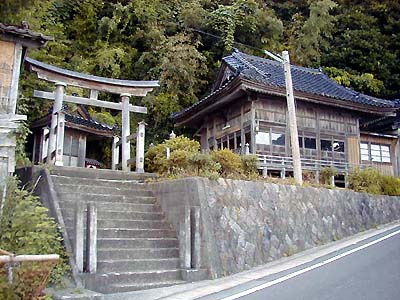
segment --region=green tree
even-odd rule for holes
[[[335,23],[336,17],[331,14],[332,10],[338,5],[334,1],[330,0],[322,0],[318,1],[309,1],[310,5],[310,14],[308,19],[304,23],[301,28],[297,39],[293,41],[295,43],[290,47],[294,49],[295,57],[295,61],[303,65],[310,65],[313,63],[319,64],[322,49],[328,45],[328,40],[332,37],[331,33]]]

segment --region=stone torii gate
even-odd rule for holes
[[[55,93],[34,90],[34,97],[53,100],[54,104],[52,113],[51,124],[49,131],[49,135],[47,155],[47,163],[54,163],[62,166],[64,131],[64,123],[62,111],[62,106],[64,101],[73,103],[113,109],[122,111],[122,130],[121,139],[117,144],[121,146],[121,166],[123,171],[130,170],[129,164],[130,160],[130,139],[136,137],[136,172],[144,172],[144,150],[145,128],[144,122],[139,123],[137,135],[130,135],[130,112],[141,113],[147,114],[147,108],[130,104],[129,101],[131,96],[145,96],[155,88],[159,86],[159,81],[136,81],[113,79],[84,74],[52,66],[27,57],[26,62],[29,67],[31,72],[37,73],[38,78],[55,83]],[[68,85],[91,90],[89,98],[75,96],[65,95],[65,87]],[[121,101],[120,103],[98,100],[98,91],[121,95]],[[118,156],[113,153],[113,158],[112,167],[114,169]],[[116,144],[116,140],[113,141],[113,152]]]

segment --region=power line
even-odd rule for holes
[[[210,36],[219,40],[223,40],[223,37],[219,35],[209,33],[199,29],[188,27],[177,23],[173,23],[181,27],[190,31],[197,32],[206,35]],[[264,53],[264,50],[256,47],[239,42],[238,42],[234,40],[233,42],[234,44],[244,46],[244,47],[259,51],[259,52]]]

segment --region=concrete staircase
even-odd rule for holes
[[[176,232],[166,220],[162,211],[151,191],[143,183],[144,175],[106,170],[99,170],[72,168],[56,168],[51,171],[51,178],[53,182],[68,235],[72,239],[74,231],[74,211],[76,203],[95,203],[98,211],[97,252],[97,272],[93,274],[83,273],[82,278],[86,288],[102,293],[115,293],[162,287],[183,283],[181,275],[178,244]],[[75,241],[71,240],[72,246]]]

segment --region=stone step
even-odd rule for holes
[[[143,229],[173,229],[171,225],[164,220],[130,220],[122,219],[124,220],[112,219],[98,219],[97,222],[98,228],[120,228]],[[73,218],[64,218],[64,223],[68,229],[72,229],[73,225]]]
[[[125,284],[133,284],[135,285],[147,283],[156,283],[168,281],[180,281],[182,278],[180,269],[173,269],[171,270],[154,270],[134,272],[120,272],[89,274],[84,274],[82,277],[86,287],[96,289],[96,286],[108,286],[112,284],[118,284],[122,282]]]
[[[99,250],[104,250],[112,248],[113,249],[118,248],[122,249],[143,248],[178,248],[179,243],[177,238],[127,238],[123,239],[119,238],[97,238],[97,245]]]
[[[98,238],[161,238],[176,237],[176,232],[170,229],[164,230],[166,229],[135,229],[113,228],[108,228],[106,229],[98,229]]]
[[[52,175],[51,178],[55,185],[60,184],[83,185],[102,186],[122,188],[146,189],[146,185],[136,180],[122,180],[114,179],[116,180],[98,179],[82,178],[70,177],[66,176]]]
[[[142,185],[132,185],[132,187],[120,187],[116,186],[116,187],[104,185],[100,186],[96,185],[96,186],[92,185],[78,184],[71,184],[57,183],[56,186],[59,193],[74,193],[97,194],[109,195],[122,196],[133,196],[131,195],[140,196],[146,196],[150,197],[153,196],[152,191],[148,190]]]
[[[180,266],[180,262],[179,258],[164,258],[162,259],[158,258],[156,259],[137,259],[115,260],[98,260],[97,265],[97,271],[105,273],[114,272],[142,271],[155,270],[165,270],[178,269]]]
[[[78,202],[76,201],[85,202],[93,202],[122,203],[132,203],[155,204],[157,203],[155,197],[151,196],[145,196],[137,195],[133,194],[129,196],[100,194],[94,194],[76,193],[58,192],[59,202],[66,201],[71,201]]]
[[[75,167],[58,167],[54,166],[50,171],[51,174],[54,175],[74,177],[82,178],[99,179],[106,179],[110,180],[114,179],[122,180],[120,179],[137,180],[143,180],[156,177],[156,174],[150,173],[125,172],[117,170],[98,169],[94,169]]]
[[[131,220],[157,220],[159,221],[164,220],[164,214],[160,212],[148,212],[126,211],[118,211],[108,210],[104,211],[98,210],[98,220],[103,219],[108,219]],[[74,215],[74,209],[64,208],[66,209],[61,209],[62,214],[64,219],[73,219]]]
[[[123,203],[103,202],[96,202],[90,201],[95,204],[99,213],[101,211],[103,212],[108,211],[139,212],[154,212],[158,213],[161,212],[161,208],[157,205],[153,204],[133,203]],[[63,200],[65,201],[59,201],[60,207],[62,209],[69,209],[74,210],[77,205],[75,201],[67,200],[69,201]]]
[[[152,283],[135,284],[123,283],[113,284],[109,285],[103,293],[107,294],[114,293],[120,293],[133,291],[149,289],[161,288],[164,287],[176,285],[185,283],[185,281],[179,280],[177,281],[167,281]]]
[[[130,249],[110,248],[106,249],[99,249],[97,253],[98,256],[98,260],[123,259],[129,259],[160,258],[174,258],[179,257],[179,248],[139,248],[135,249],[135,248]]]

